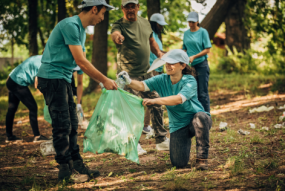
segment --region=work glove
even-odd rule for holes
[[[77,104],[77,112],[83,113],[83,110],[81,104]]]
[[[118,74],[118,78],[122,78],[124,80],[126,85],[129,85],[131,82],[132,81],[130,77],[129,78],[129,74],[125,71],[123,71]]]

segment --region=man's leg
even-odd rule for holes
[[[197,160],[196,162],[198,166],[201,170],[205,170],[209,167],[207,167],[207,163],[209,147],[209,132],[211,128],[212,124],[212,121],[210,116],[203,112],[199,112],[195,114],[193,119],[192,121],[192,125],[190,126],[190,130],[191,134],[195,134],[196,139],[196,143],[197,157],[196,155]]]
[[[189,126],[184,127],[170,134],[170,158],[172,165],[178,167],[176,168],[181,168],[185,167],[188,163],[190,155],[191,143],[190,131]]]
[[[210,100],[208,90],[209,72],[209,68],[207,60],[206,60],[201,63],[197,65],[194,66],[195,69],[197,74],[197,78],[198,94],[198,99],[204,108],[204,109],[206,112],[210,112]]]

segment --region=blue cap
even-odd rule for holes
[[[199,17],[197,12],[190,12],[187,17],[187,21],[190,22],[188,21],[194,22],[198,22],[199,21]]]
[[[175,49],[170,51],[164,55],[163,55],[161,59],[159,58],[155,59],[153,62],[153,63],[150,68],[147,72],[150,72],[162,66],[166,63],[171,64],[175,64],[181,62],[187,64],[189,64],[189,58],[186,52],[180,49]]]
[[[161,24],[161,26],[168,25],[165,21],[164,16],[163,15],[159,13],[157,13],[153,14],[150,18],[150,22],[151,21],[157,22],[160,26]]]
[[[114,9],[114,7],[108,4],[107,4],[105,0],[83,0],[81,4],[81,5],[78,6],[79,9],[87,7],[94,6],[103,5],[107,7],[106,11],[107,10],[108,11],[112,9]]]

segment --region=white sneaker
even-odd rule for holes
[[[156,149],[161,151],[165,150],[163,151],[168,151],[169,150],[170,140],[166,137],[165,141],[161,143],[157,144],[156,145]]]
[[[147,154],[147,151],[144,150],[138,142],[137,150],[138,154],[138,155],[142,155]]]
[[[152,129],[150,125],[146,126],[148,127],[143,127],[143,131],[141,131],[145,134],[151,133],[150,132]]]

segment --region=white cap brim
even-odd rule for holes
[[[192,18],[188,18],[187,20],[189,23],[189,21],[193,22],[197,22],[198,20],[199,19]]]
[[[165,61],[160,59],[161,58],[158,58],[154,60],[151,66],[147,72],[148,73],[162,66],[166,63]]]
[[[162,26],[168,25],[164,20],[163,22],[157,21],[158,24]]]
[[[110,10],[114,9],[114,7],[108,4],[104,3],[96,5],[88,5],[82,4],[84,5],[79,5],[78,8],[81,9],[85,7],[96,6],[103,5],[107,7],[106,11],[110,11]]]

